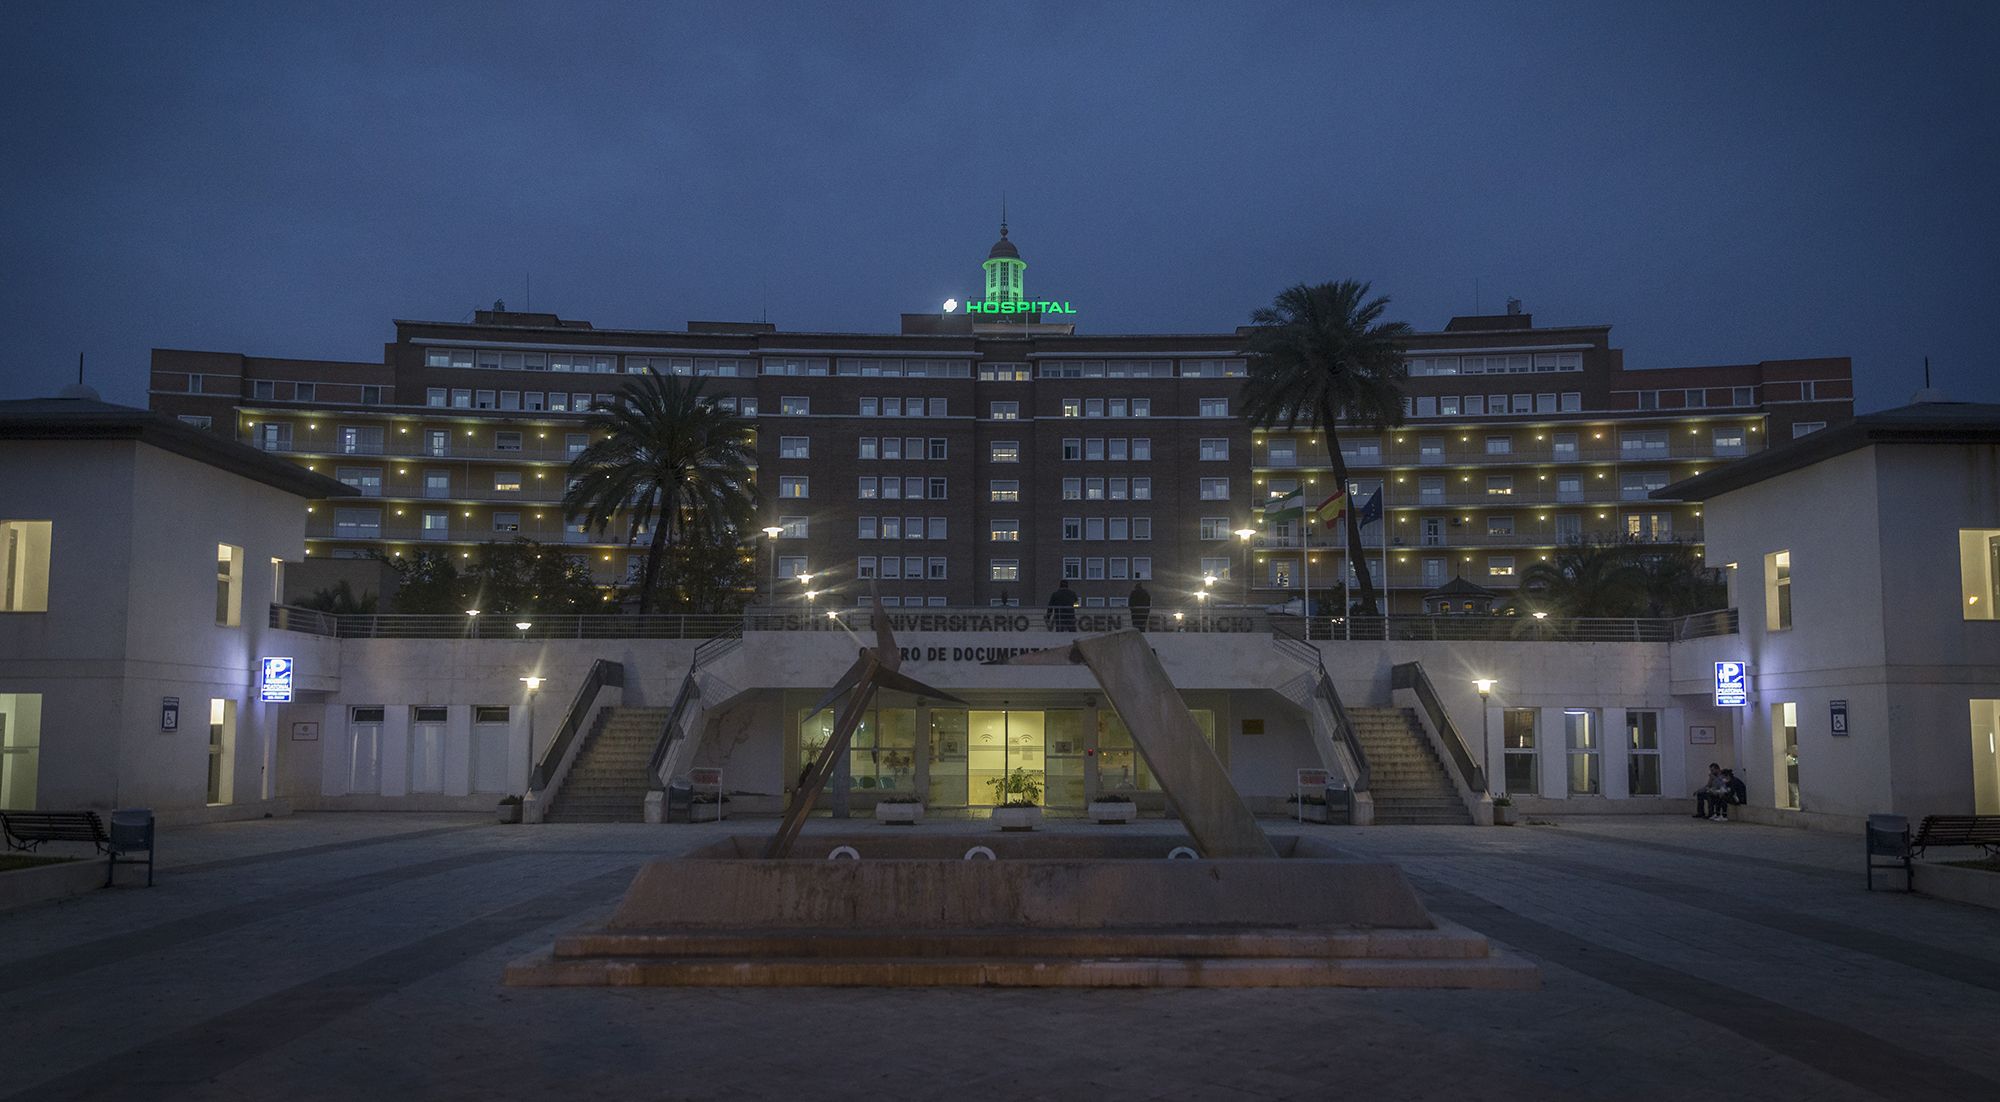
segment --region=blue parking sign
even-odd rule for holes
[[[259,700],[265,702],[290,702],[293,698],[293,683],[294,661],[291,657],[264,657],[262,661],[262,670],[259,689]]]
[[[1747,664],[1739,661],[1718,661],[1714,663],[1715,673],[1714,704],[1723,707],[1747,707]]]

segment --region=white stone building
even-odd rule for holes
[[[1707,692],[1716,660],[1748,663],[1749,699],[1732,713],[1733,762],[1748,782],[1752,804],[1780,815],[1851,826],[1867,813],[1939,814],[2000,813],[2000,756],[1995,753],[2000,681],[2000,406],[1923,400],[1795,440],[1660,492],[1705,500],[1708,563],[1727,568],[1742,632],[1675,648],[1673,678],[1677,693]]]
[[[305,522],[300,500],[348,492],[337,482],[159,415],[100,402],[85,387],[72,398],[0,402],[0,622],[0,807],[57,809],[150,806],[167,819],[257,814],[275,802],[276,708],[259,702],[259,657],[270,653],[269,610],[285,564],[303,559]]]

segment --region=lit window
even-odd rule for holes
[[[990,561],[989,568],[990,581],[998,582],[1018,582],[1020,573],[1018,560],[1012,559],[996,559]]]
[[[1765,555],[1766,626],[1769,631],[1789,630],[1792,626],[1791,557],[1789,550],[1782,550]]]
[[[990,522],[989,539],[996,542],[1018,542],[1020,535],[1020,523],[1018,519],[997,519]]]
[[[520,492],[522,488],[522,477],[519,471],[499,471],[494,473],[494,491],[499,492]]]
[[[47,612],[52,521],[0,520],[0,571],[0,612]]]
[[[781,476],[779,480],[779,498],[802,499],[809,497],[809,478],[805,476]]]
[[[234,627],[241,625],[241,602],[244,562],[243,548],[226,545],[217,545],[215,621],[217,625]]]
[[[990,501],[998,503],[1012,503],[1020,501],[1019,481],[1010,480],[1002,481],[998,480],[990,482]]]
[[[1962,613],[1966,620],[1994,620],[2000,617],[1995,611],[1996,602],[2000,602],[2000,529],[1962,529],[1959,533],[1962,591]]]
[[[990,445],[989,461],[997,463],[1015,463],[1019,461],[1020,451],[1018,441],[992,441]]]

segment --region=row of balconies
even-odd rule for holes
[[[1581,443],[1573,447],[1558,449],[1550,442],[1517,443],[1506,452],[1489,452],[1477,436],[1463,448],[1451,447],[1428,451],[1406,445],[1379,452],[1343,452],[1343,459],[1350,469],[1384,466],[1480,466],[1574,462],[1647,462],[1674,459],[1733,459],[1752,453],[1757,437],[1751,436],[1746,444],[1717,446],[1707,435],[1697,438],[1672,437],[1660,446],[1627,446],[1620,443]],[[1274,457],[1266,446],[1253,456],[1252,465],[1261,468],[1330,470],[1323,448],[1301,444],[1289,461],[1282,452]]]

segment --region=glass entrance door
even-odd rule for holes
[[[1046,746],[1045,759],[1046,774],[1044,804],[1048,807],[1081,810],[1085,807],[1084,748],[1085,718],[1087,713],[1080,709],[1054,709],[1044,713]]]
[[[973,710],[967,713],[968,730],[967,753],[968,803],[974,806],[992,806],[1000,803],[995,784],[1016,769],[1024,770],[1035,782],[1045,784],[1045,721],[1041,710]]]

